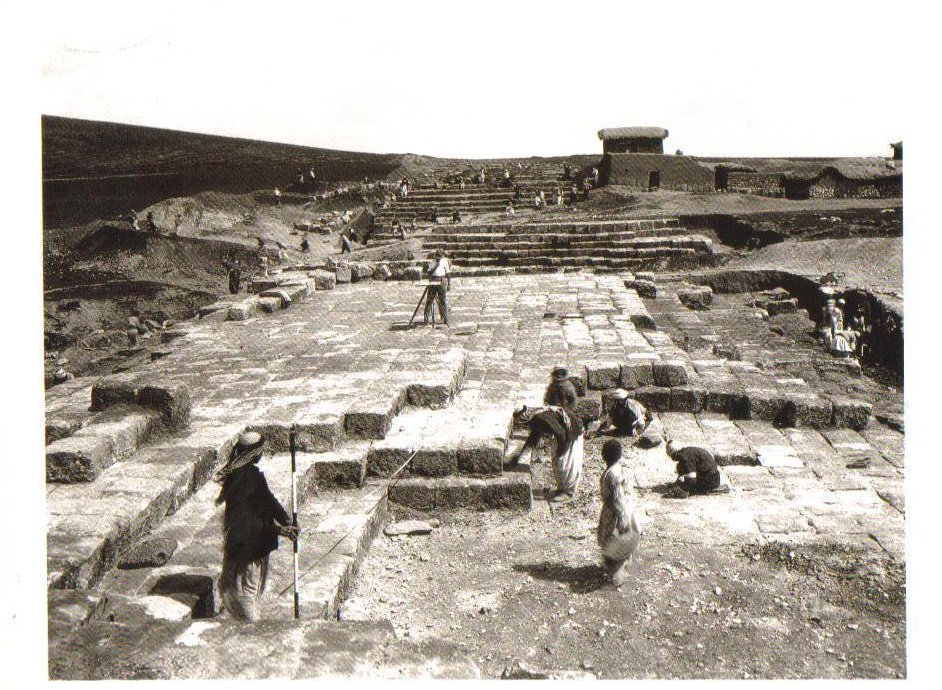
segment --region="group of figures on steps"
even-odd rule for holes
[[[508,460],[512,467],[528,454],[530,459],[545,438],[553,445],[552,466],[556,489],[550,498],[553,503],[566,503],[575,497],[582,474],[585,437],[604,435],[628,437],[639,448],[652,448],[664,442],[665,432],[659,420],[623,388],[613,392],[606,412],[586,429],[578,409],[578,393],[565,366],[554,369],[541,406],[522,406],[514,412],[515,425],[525,425],[530,432],[522,448]],[[624,582],[625,569],[640,541],[641,525],[634,503],[631,472],[623,456],[624,451],[621,441],[610,437],[601,448],[606,467],[600,479],[600,493],[602,504],[597,531],[597,540],[602,553],[605,572],[616,587]],[[681,445],[671,440],[666,447],[668,457],[675,463],[676,479],[664,495],[684,499],[695,494],[724,493],[729,491],[712,453],[704,448]]]

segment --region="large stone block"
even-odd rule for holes
[[[50,444],[46,448],[46,481],[56,483],[73,483],[94,481],[102,471],[114,462],[111,445],[106,437],[78,433]]]
[[[135,402],[136,390],[133,384],[126,382],[110,381],[106,379],[98,380],[92,387],[91,392],[91,409],[95,411],[103,410],[113,405],[122,403],[131,404]]]
[[[406,478],[388,486],[388,498],[391,502],[422,511],[432,511],[435,506],[436,485],[432,482],[427,480],[418,480]]]
[[[490,475],[501,474],[505,449],[504,443],[494,439],[485,441],[476,440],[472,443],[460,442],[456,453],[457,469],[461,474],[478,475]]]
[[[652,362],[654,384],[657,386],[666,387],[682,386],[687,384],[688,378],[686,368],[681,360],[663,360]]]
[[[378,263],[374,269],[372,276],[374,280],[380,280],[384,281],[388,280],[392,277],[392,273],[388,265],[384,263]]]
[[[334,269],[337,284],[348,283],[352,282],[352,271],[350,265],[345,263],[340,263]]]
[[[671,392],[669,388],[654,386],[645,386],[634,390],[633,397],[644,406],[653,411],[660,412],[665,412],[670,411],[670,404]]]
[[[699,412],[704,409],[707,394],[706,390],[698,387],[682,386],[678,386],[670,389],[670,410],[676,412],[689,412],[694,413]]]
[[[372,276],[374,271],[374,267],[372,264],[364,262],[357,262],[350,264],[352,282],[357,282],[370,279]]]
[[[593,362],[585,365],[586,381],[588,390],[601,390],[618,387],[619,383],[621,368],[618,362]]]
[[[803,395],[797,394],[790,394],[786,405],[785,420],[786,425],[792,427],[826,428],[832,425],[833,410],[831,401],[812,394]]]
[[[279,297],[257,297],[256,303],[259,310],[265,313],[273,313],[282,309],[284,304],[283,300]]]
[[[625,288],[635,290],[638,295],[643,298],[657,298],[657,285],[652,281],[648,280],[634,279],[636,280],[625,281]]]
[[[657,330],[657,325],[654,319],[648,313],[642,313],[640,314],[633,314],[630,316],[630,320],[637,330],[642,331],[653,330]]]
[[[257,308],[255,300],[246,300],[232,305],[227,312],[227,319],[231,321],[243,321],[255,316]]]
[[[315,290],[334,290],[337,281],[334,273],[323,270],[315,270],[310,274],[314,282]]]
[[[707,286],[695,286],[697,287],[679,289],[676,294],[680,302],[689,308],[694,309],[708,309],[712,304],[713,293],[711,288]]]
[[[365,478],[365,463],[362,457],[348,457],[331,458],[328,462],[315,462],[315,468],[316,485],[319,490],[328,489],[349,489],[359,487]]]
[[[170,429],[177,430],[185,428],[189,425],[191,409],[191,402],[188,390],[182,385],[161,386],[157,385],[144,385],[137,392],[137,404],[153,408],[160,412],[164,422]]]
[[[416,281],[422,279],[422,269],[417,266],[408,266],[403,269],[402,278],[404,280]]]
[[[771,301],[766,304],[765,308],[770,317],[782,314],[793,314],[798,312],[798,304],[797,299],[792,298],[775,301]]]
[[[602,403],[600,399],[586,397],[582,397],[577,399],[575,410],[576,415],[581,419],[584,424],[599,419],[601,415]]]
[[[732,389],[711,389],[707,391],[704,409],[711,412],[716,412],[726,414],[732,418],[748,418],[749,413],[748,400],[743,392]]]
[[[620,386],[629,390],[654,384],[653,366],[651,360],[629,360],[621,365],[620,378]]]
[[[456,448],[421,448],[416,453],[409,467],[411,474],[427,477],[439,477],[457,474],[458,469]]]
[[[747,414],[749,419],[761,420],[771,422],[783,422],[787,399],[783,394],[773,389],[747,389],[745,393],[747,400]]]
[[[840,396],[831,396],[830,400],[833,406],[833,426],[841,428],[849,428],[857,430],[864,429],[868,424],[872,411],[872,405],[863,401]]]
[[[521,473],[508,473],[492,481],[487,481],[481,486],[479,508],[489,508],[493,509],[510,508],[529,510],[532,504],[532,490],[529,474]]]
[[[367,472],[370,476],[383,477],[391,477],[394,472],[407,461],[412,453],[412,449],[407,447],[387,447],[370,445],[367,458]]]

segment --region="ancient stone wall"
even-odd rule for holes
[[[663,154],[663,140],[658,138],[624,138],[622,139],[608,139],[603,142],[603,153],[646,153]]]
[[[785,197],[784,177],[780,174],[729,171],[727,175],[727,191],[773,197]]]

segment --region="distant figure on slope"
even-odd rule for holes
[[[622,461],[622,446],[616,439],[610,439],[602,446],[602,456],[607,468],[600,479],[600,496],[602,503],[597,530],[597,540],[602,552],[605,572],[615,587],[623,585],[625,575],[624,567],[630,560],[640,541],[641,531],[640,523],[634,509],[634,500],[631,474]]]
[[[340,236],[341,248],[340,254],[347,253],[352,253],[352,247],[350,241],[344,232],[341,232]]]
[[[513,413],[515,422],[528,424],[530,431],[529,435],[520,451],[509,460],[510,465],[517,464],[525,453],[532,453],[543,437],[553,438],[555,442],[553,462],[553,470],[557,488],[551,500],[558,502],[571,500],[577,491],[582,471],[584,443],[584,429],[580,419],[562,407],[553,406],[537,407],[524,406]]]
[[[262,457],[264,437],[256,432],[248,432],[241,435],[225,466],[215,474],[214,480],[222,486],[215,504],[225,503],[223,521],[224,535],[222,571],[218,582],[223,606],[237,620],[252,622],[259,620],[258,601],[266,588],[269,554],[278,548],[278,535],[297,540],[298,530],[291,525],[287,512],[270,490],[263,474],[256,465]]]
[[[129,215],[129,221],[132,231],[139,232],[141,228],[140,227],[138,215],[136,211],[132,210]]]
[[[567,180],[571,179],[572,167],[567,161],[563,166],[563,180]]]
[[[578,194],[576,185],[570,186],[569,197],[568,202],[571,207],[577,204],[578,198]]]
[[[508,217],[514,217],[516,214],[516,212],[513,200],[510,200],[507,205],[505,209],[505,215]]]
[[[452,220],[454,224],[460,224],[462,221],[460,210],[456,208],[452,215]]]
[[[592,187],[591,179],[586,177],[583,181],[583,201],[588,201],[589,197],[589,192]]]
[[[593,166],[591,169],[592,184],[593,188],[598,187],[599,179],[599,172],[598,168]]]
[[[278,187],[274,187],[274,194],[277,206],[278,204],[279,206],[281,202],[281,198],[282,194],[281,191]]]
[[[301,251],[304,253],[310,253],[310,244],[308,238],[305,236],[300,245]]]
[[[537,193],[536,193],[533,198],[533,204],[534,208],[538,210],[541,208],[542,204],[542,200],[539,194]]]
[[[561,191],[558,185],[555,190],[554,199],[554,204],[558,206],[563,205],[563,196]]]
[[[569,372],[567,368],[563,366],[556,366],[551,373],[551,381],[547,387],[545,392],[543,401],[545,405],[556,406],[566,408],[569,412],[574,413],[578,398],[578,394],[575,387],[569,379]]]
[[[236,294],[240,291],[241,281],[241,269],[239,260],[237,259],[232,262],[224,262],[224,266],[227,270],[228,286],[230,294]]]

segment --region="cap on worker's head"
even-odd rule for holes
[[[837,300],[838,305],[839,304],[846,304],[846,301],[842,298],[841,298]]]
[[[237,441],[231,452],[228,462],[214,475],[214,480],[221,483],[225,478],[236,470],[260,460],[265,440],[264,436],[257,432],[250,431],[242,434]]]
[[[622,388],[618,388],[613,391],[612,397],[616,400],[624,400],[628,398],[628,391]]]
[[[603,444],[601,454],[607,466],[611,466],[620,460],[622,456],[622,445],[617,439],[609,439]]]
[[[679,445],[673,440],[669,440],[666,445],[666,451],[669,456],[671,456],[680,449]]]
[[[567,367],[563,366],[558,366],[553,369],[551,374],[552,378],[559,380],[565,379],[569,377],[569,371]]]

